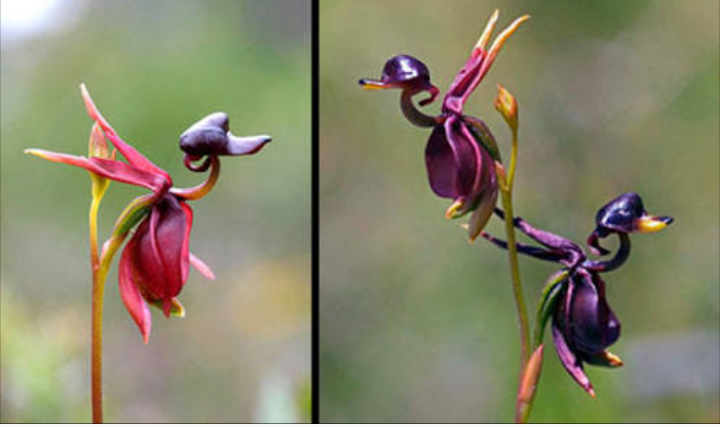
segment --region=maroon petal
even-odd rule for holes
[[[583,368],[582,363],[577,356],[568,345],[560,326],[553,320],[552,331],[555,347],[560,360],[565,369],[576,382],[593,397],[595,396],[593,388]]]
[[[456,182],[457,178],[456,166],[452,150],[447,140],[444,127],[440,126],[436,126],[433,130],[428,141],[425,151],[426,167],[431,190],[440,197],[449,198],[456,198],[458,195]]]
[[[459,121],[459,129],[465,140],[469,141],[474,153],[474,158],[476,159],[474,180],[472,186],[469,196],[470,203],[467,204],[467,210],[474,209],[482,200],[483,194],[490,194],[494,191],[493,187],[497,188],[497,182],[494,164],[493,160],[488,151],[482,148],[468,128],[465,122]]]
[[[599,353],[618,339],[620,334],[620,325],[616,317],[605,300],[604,284],[598,274],[593,275],[582,269],[578,269],[575,275],[575,292],[571,302],[569,317],[573,345],[578,349],[589,354]]]
[[[162,300],[164,315],[169,316],[172,306],[172,298],[177,296],[181,291],[183,283],[183,253],[187,262],[187,253],[188,217],[186,212],[175,197],[171,195],[166,195],[155,205],[149,217],[144,220],[133,238],[138,238],[138,250],[133,253],[132,263],[136,275],[140,277],[148,296],[154,299]]]
[[[462,131],[464,126],[462,122],[451,116],[445,123],[445,127],[447,138],[455,160],[457,177],[456,184],[459,195],[467,197],[470,196],[481,172],[479,166],[481,162],[479,148],[473,140],[468,140]]]
[[[447,92],[443,101],[443,109],[447,111],[458,113],[462,112],[464,101],[474,88],[472,84],[477,75],[477,71],[481,66],[485,59],[486,55],[483,51],[469,58],[460,70],[451,84]]]
[[[149,307],[142,296],[135,278],[133,274],[133,269],[131,264],[132,254],[137,248],[137,239],[131,239],[124,250],[119,263],[119,276],[118,280],[120,295],[123,302],[129,313],[139,328],[145,343],[149,341],[151,326],[151,315]]]

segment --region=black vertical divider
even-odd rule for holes
[[[312,98],[312,198],[311,204],[312,208],[312,333],[311,357],[312,363],[311,369],[312,405],[312,423],[319,423],[319,311],[320,307],[319,300],[319,174],[319,59],[319,0],[312,0],[311,25],[312,30],[311,43],[312,72],[311,70]]]

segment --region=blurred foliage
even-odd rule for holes
[[[467,106],[465,111],[486,120],[504,150],[510,135],[492,103],[499,82],[517,97],[520,110],[520,154],[515,195],[517,213],[537,225],[581,242],[593,228],[596,209],[626,190],[641,193],[651,214],[675,216],[676,222],[661,234],[635,236],[633,254],[624,268],[607,276],[609,301],[623,324],[623,335],[613,349],[627,364],[616,370],[588,368],[599,397],[591,400],[566,374],[549,344],[532,422],[718,422],[720,418],[718,331],[720,312],[718,264],[719,116],[718,2],[712,0],[680,1],[527,2],[523,1],[344,0],[320,2],[320,212],[321,325],[320,418],[328,422],[510,422],[519,363],[518,335],[506,254],[481,241],[469,246],[459,221],[449,222],[442,217],[449,201],[434,197],[427,183],[422,152],[430,132],[409,125],[400,112],[397,92],[361,91],[358,78],[379,76],[385,60],[397,54],[415,55],[429,66],[434,83],[444,91],[464,62],[491,12],[501,7],[500,29],[524,12],[533,16],[509,41]],[[554,267],[534,260],[520,259],[524,287],[533,308],[543,282]],[[659,342],[659,353],[642,352],[651,342]],[[489,230],[502,236],[502,224],[493,220]],[[687,336],[704,337],[692,346],[682,344]]]
[[[77,85],[85,81],[101,111],[123,137],[172,175],[177,186],[195,185],[205,177],[185,170],[177,143],[182,130],[211,111],[227,111],[234,134],[272,134],[273,142],[256,156],[224,159],[219,184],[207,198],[192,205],[196,213],[190,248],[211,266],[219,279],[212,283],[193,272],[180,297],[187,311],[186,319],[166,319],[156,310],[150,343],[146,346],[118,297],[115,267],[107,282],[105,325],[105,405],[107,421],[138,422],[250,422],[274,401],[261,400],[261,390],[269,378],[279,378],[291,395],[274,395],[286,403],[284,421],[309,421],[308,400],[302,396],[310,378],[310,78],[310,2],[293,0],[253,1],[94,1],[64,0],[52,15],[58,28],[26,38],[9,37],[3,29],[1,80],[2,87],[1,152],[2,297],[1,412],[3,422],[76,422],[90,419],[89,364],[90,277],[87,232],[90,181],[85,171],[23,155],[22,149],[32,147],[85,155],[90,126]],[[106,236],[118,213],[141,189],[113,182],[100,210],[101,236]]]

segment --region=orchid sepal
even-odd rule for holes
[[[112,235],[115,236],[125,235],[142,220],[147,216],[157,198],[154,194],[146,194],[138,197],[132,200],[121,213],[116,221]]]
[[[541,294],[536,317],[535,336],[535,344],[538,345],[542,343],[547,322],[552,316],[555,311],[558,298],[565,283],[570,273],[566,268],[550,275],[546,281]]]

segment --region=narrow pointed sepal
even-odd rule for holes
[[[120,236],[126,234],[148,214],[155,199],[154,195],[150,194],[146,195],[140,196],[130,202],[119,216],[115,224],[113,232],[113,236]]]
[[[471,242],[474,242],[487,225],[492,215],[497,202],[498,194],[498,186],[491,186],[486,191],[480,198],[480,203],[472,214],[468,224],[468,236]]]
[[[595,397],[595,393],[591,383],[584,370],[582,363],[575,354],[569,347],[558,325],[553,321],[552,328],[552,332],[557,353],[562,364],[566,370],[575,381],[587,392],[593,397]]]
[[[548,321],[556,310],[558,301],[569,274],[568,270],[563,269],[552,274],[546,281],[539,301],[536,320],[536,339],[537,343],[542,343],[545,328]]]
[[[189,260],[191,265],[200,273],[205,277],[211,280],[217,279],[214,273],[208,265],[195,255],[193,253],[189,253]]]
[[[156,193],[161,193],[171,185],[171,181],[167,180],[162,176],[151,173],[137,168],[131,165],[116,160],[93,157],[89,159],[81,156],[77,156],[40,149],[26,149],[23,153],[34,155],[43,159],[58,163],[63,163],[82,168],[103,177],[116,181],[144,187],[149,189]]]

